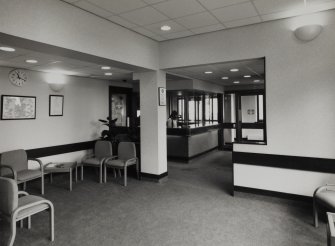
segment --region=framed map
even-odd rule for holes
[[[63,95],[50,95],[49,98],[49,116],[63,116],[64,97]]]
[[[36,97],[30,96],[22,96],[6,95],[2,95],[1,98],[1,120],[17,120],[32,119],[36,119]]]

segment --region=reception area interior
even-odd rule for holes
[[[335,84],[335,0],[221,0],[24,0],[3,0],[0,9],[0,137],[0,245],[209,245],[332,245],[335,241],[335,189],[331,187],[335,182],[335,130],[334,126]]]

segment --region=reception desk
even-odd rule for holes
[[[200,127],[182,128],[167,128],[167,154],[169,159],[176,159],[184,161],[188,161],[193,158],[205,153],[218,147],[218,141],[219,125],[209,125]]]

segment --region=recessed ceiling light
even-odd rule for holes
[[[16,50],[14,48],[8,47],[0,47],[0,50],[8,52],[13,52]]]
[[[230,78],[226,76],[225,76],[220,79],[226,80]]]
[[[113,74],[111,73],[105,73],[106,76],[111,76]]]
[[[256,83],[260,82],[260,80],[254,80],[255,84]]]
[[[33,64],[38,63],[38,61],[33,59],[29,59],[24,61],[27,63],[32,63]]]
[[[250,75],[244,75],[244,78],[250,78],[252,76]]]
[[[102,66],[101,69],[104,70],[110,70],[112,68],[108,66]]]
[[[171,27],[167,25],[163,25],[162,27],[161,25],[161,30],[163,31],[167,31],[171,30]]]
[[[240,70],[236,68],[233,68],[229,70],[232,72],[238,72]]]
[[[239,84],[241,82],[237,81],[232,82],[235,84]]]
[[[212,74],[214,72],[210,71],[206,71],[203,73],[208,74]]]

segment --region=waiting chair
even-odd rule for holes
[[[53,205],[50,201],[45,199],[41,197],[30,195],[26,192],[22,191],[18,191],[18,187],[15,181],[12,179],[0,177],[0,209],[1,215],[8,219],[10,222],[11,229],[11,233],[8,246],[12,246],[14,242],[16,234],[16,222],[18,221],[23,222],[24,218],[28,218],[28,229],[32,228],[31,227],[31,216],[42,211],[49,210],[50,216],[50,236],[51,241],[54,241],[54,209]],[[24,195],[20,198],[19,195]]]
[[[314,226],[318,228],[318,209],[319,205],[321,205],[326,208],[331,212],[335,212],[335,184],[327,184],[316,189],[313,195],[313,208],[314,222]]]
[[[82,159],[82,161],[81,165],[84,166],[89,166],[98,167],[100,172],[99,177],[99,182],[102,183],[103,167],[103,166],[105,159],[113,156],[112,149],[112,144],[108,141],[104,141],[100,140],[95,143],[94,154],[86,156]]]
[[[104,168],[105,184],[107,181],[107,168],[124,169],[124,186],[127,186],[127,170],[128,166],[135,165],[136,165],[137,178],[139,178],[139,164],[138,159],[136,156],[136,148],[134,143],[132,142],[120,142],[118,146],[118,154],[117,158],[115,157],[111,157],[106,159]]]
[[[5,177],[12,177],[16,180],[17,184],[23,183],[25,191],[26,186],[26,182],[37,179],[41,178],[41,194],[44,195],[44,178],[43,163],[39,159],[35,159],[27,158],[27,154],[25,150],[21,149],[17,150],[10,151],[1,153],[0,164],[0,176]],[[36,161],[40,165],[40,169],[36,170],[28,169],[28,160]]]

